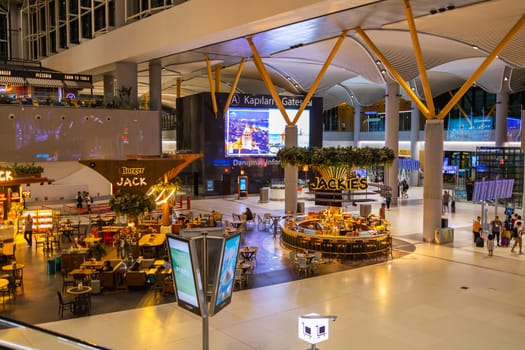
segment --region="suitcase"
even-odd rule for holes
[[[484,240],[480,237],[479,236],[476,240],[476,247],[484,247]]]
[[[510,243],[510,239],[506,236],[504,236],[501,238],[500,245],[503,247],[508,247]]]

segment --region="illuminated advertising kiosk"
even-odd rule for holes
[[[240,199],[242,197],[248,198],[248,177],[246,176],[238,176],[238,199]]]
[[[215,284],[210,307],[210,315],[216,314],[230,303],[232,298],[234,278],[234,274],[236,267],[241,235],[237,233],[226,238],[223,242],[219,263],[219,273]]]
[[[187,310],[201,316],[204,303],[204,296],[199,267],[193,240],[179,237],[172,235],[168,235],[167,240],[168,244],[170,261],[172,266],[172,271],[174,279],[178,305]]]
[[[216,228],[208,233],[206,229],[200,229],[200,235],[196,236],[198,233],[196,229],[181,231],[181,237],[171,234],[167,235],[168,248],[178,305],[185,309],[202,317],[203,327],[203,349],[208,349],[209,343],[209,317],[219,312],[231,302],[233,292],[234,274],[236,267],[240,243],[240,233],[226,235],[223,229],[220,233]],[[210,295],[210,304],[208,304],[208,295]]]

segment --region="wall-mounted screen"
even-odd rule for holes
[[[514,179],[505,179],[503,180],[481,181],[476,181],[474,184],[473,194],[472,197],[472,201],[478,201],[500,199],[511,198],[513,190],[514,183]]]
[[[247,157],[260,156],[275,157],[280,149],[284,147],[284,140],[286,123],[278,108],[244,108],[237,107],[228,109],[225,120],[225,157]],[[309,147],[310,133],[310,111],[306,108],[302,113],[297,123],[298,133],[298,147]],[[298,109],[286,109],[288,116],[292,119],[296,114]]]
[[[220,261],[218,282],[215,286],[215,293],[213,293],[214,298],[212,301],[211,306],[210,315],[216,314],[223,308],[230,303],[233,291],[234,274],[236,269],[237,259],[239,253],[240,237],[240,233],[226,237],[223,247],[224,247],[222,252]]]
[[[203,298],[203,292],[201,279],[198,273],[198,263],[196,258],[190,247],[193,241],[171,235],[168,235],[167,239],[171,264],[174,278],[177,296],[177,301],[180,306],[198,315],[202,315],[202,311],[201,307]]]

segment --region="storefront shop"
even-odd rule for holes
[[[0,227],[3,233],[7,230],[14,234],[18,231],[18,224],[25,207],[25,200],[31,196],[30,186],[38,185],[46,183],[50,183],[54,182],[46,177],[42,177],[40,173],[36,173],[29,175],[18,173],[14,170],[9,170],[7,166],[0,169]],[[22,185],[25,185],[26,190],[22,190]]]

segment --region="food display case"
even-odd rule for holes
[[[26,216],[30,214],[33,219],[33,232],[36,233],[47,232],[52,230],[53,222],[53,209],[38,209],[36,210],[25,210],[23,215]]]

